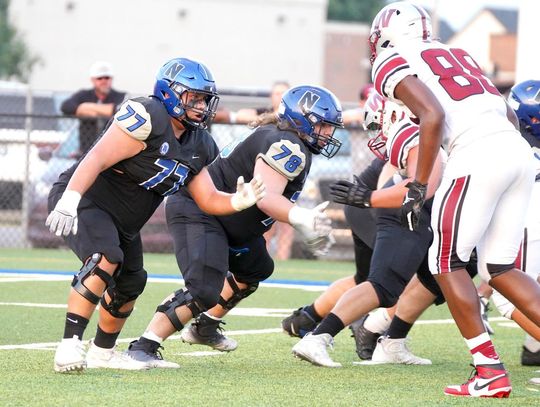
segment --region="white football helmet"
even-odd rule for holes
[[[376,92],[372,92],[366,101],[364,107],[364,119],[363,126],[367,133],[369,138],[368,142],[368,146],[373,153],[379,158],[386,161],[386,138],[382,132],[383,112],[385,103],[385,99]]]
[[[404,119],[407,115],[404,109],[397,104],[384,98],[376,92],[373,92],[364,105],[364,127],[369,137],[368,146],[373,153],[379,158],[383,160],[387,159],[386,145],[387,143],[387,135],[392,124],[396,122]]]
[[[427,12],[421,7],[405,1],[400,1],[388,5],[381,9],[374,19],[372,25],[370,33],[369,41],[371,52],[371,56],[370,60],[372,64],[379,53],[386,48],[395,46],[400,42],[417,39],[424,41],[430,41],[432,33],[431,19]]]

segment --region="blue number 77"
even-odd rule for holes
[[[288,156],[292,154],[292,151],[287,147],[283,144],[279,147],[281,148],[283,152],[275,155],[271,157],[275,160],[279,160]]]
[[[117,117],[117,121],[122,121],[127,119],[133,116],[136,120],[136,122],[132,125],[126,128],[131,132],[137,129],[146,123],[147,120],[141,116],[137,113],[136,114],[135,110],[129,105],[126,106],[128,113],[125,114]]]

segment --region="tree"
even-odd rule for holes
[[[7,79],[17,79],[25,82],[29,79],[32,68],[39,59],[31,54],[23,40],[21,39],[16,30],[8,21],[8,14],[9,0],[0,0],[0,78]]]
[[[328,5],[328,20],[347,21],[362,22],[370,24],[378,11],[386,5],[387,1],[383,0],[329,0]]]

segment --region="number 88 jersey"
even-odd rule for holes
[[[472,57],[464,49],[452,48],[439,42],[410,41],[399,46],[386,49],[378,55],[374,62],[372,70],[372,79],[376,90],[382,95],[401,104],[394,94],[395,87],[406,77],[410,75],[417,76],[436,96],[446,114],[445,125],[443,131],[443,141],[450,151],[454,148],[463,146],[492,133],[508,130],[515,130],[512,124],[506,117],[506,103],[496,88],[484,74]]]

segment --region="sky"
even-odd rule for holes
[[[462,28],[467,23],[482,9],[487,7],[491,7],[511,9],[517,9],[522,1],[531,1],[529,0],[416,0],[413,2],[432,10],[436,7],[438,10],[440,18],[446,20],[451,26],[455,30]]]

